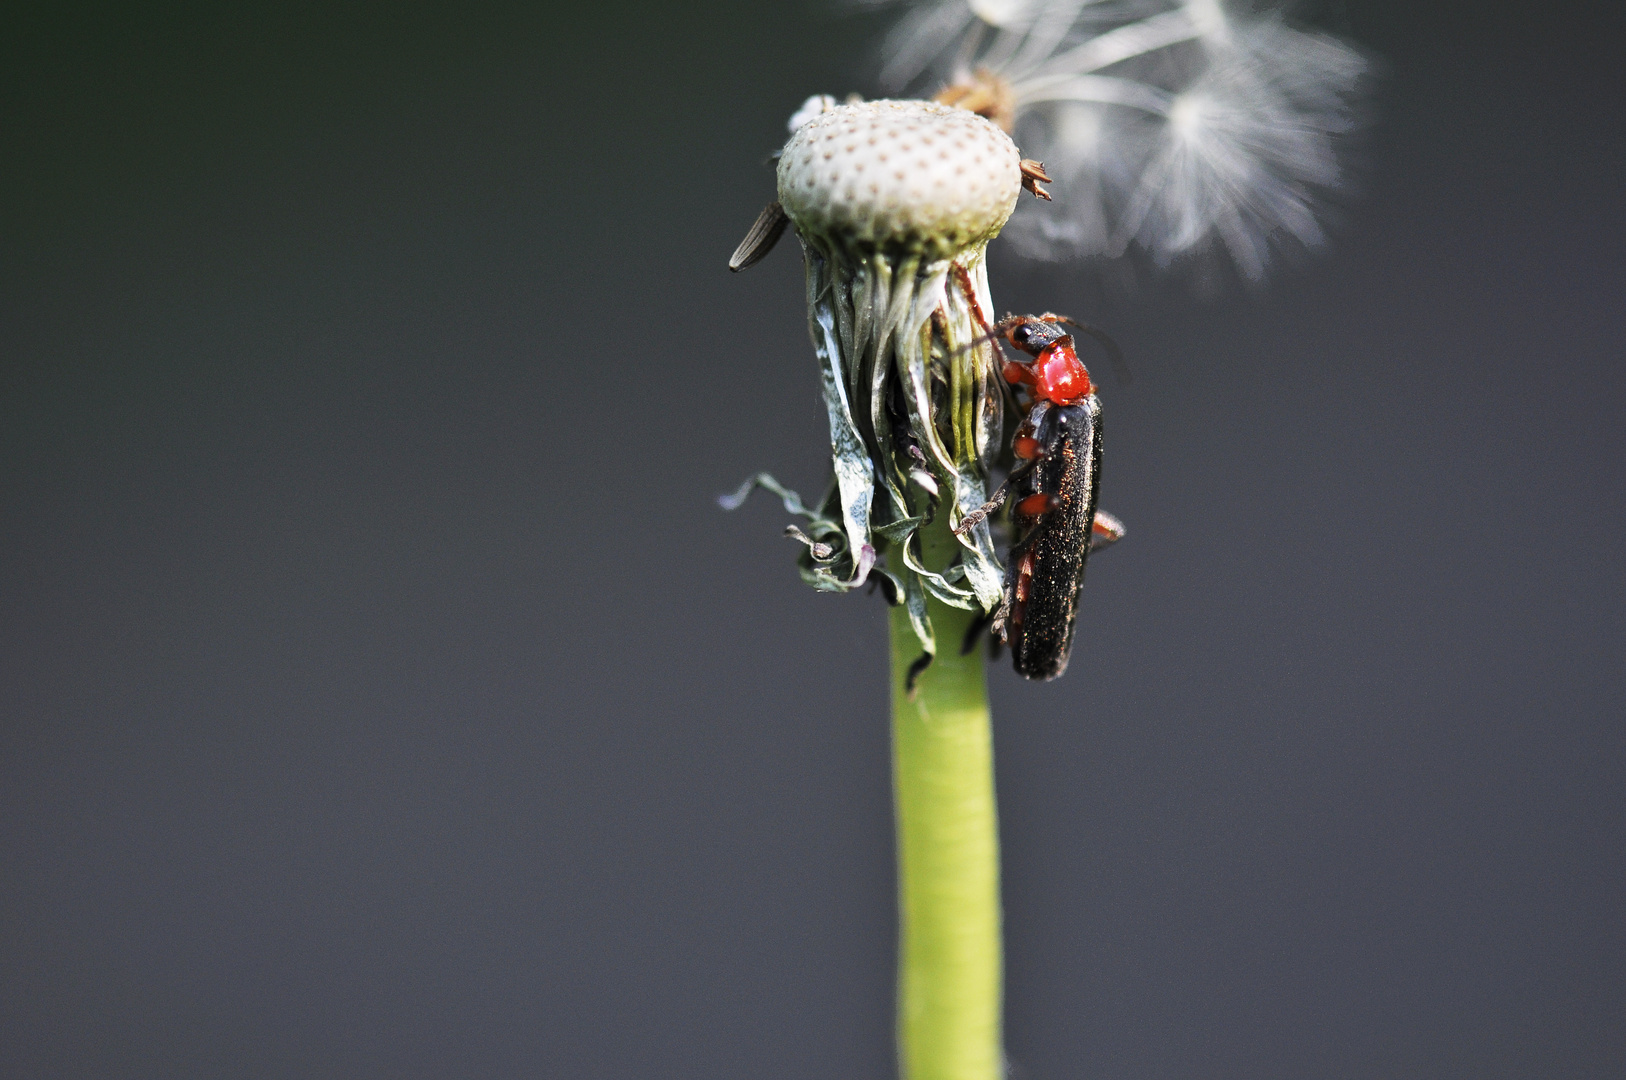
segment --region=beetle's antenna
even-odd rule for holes
[[[1011,322],[1010,319],[1002,320],[986,333],[978,336],[948,354],[948,359],[957,356],[985,342],[992,341],[997,342],[1004,337]]]

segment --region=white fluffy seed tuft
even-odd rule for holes
[[[779,200],[799,231],[860,247],[901,246],[934,257],[949,257],[993,237],[1010,216],[1021,190],[1020,155],[1009,137],[994,124],[970,112],[928,101],[880,101],[841,105],[808,119],[785,145],[778,167]]]

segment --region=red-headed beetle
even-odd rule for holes
[[[1049,312],[1041,316],[1010,316],[990,328],[989,338],[1001,338],[1033,359],[1005,362],[1002,373],[1008,383],[1026,388],[1034,400],[1011,445],[1017,465],[991,501],[963,519],[955,531],[964,533],[1013,496],[1012,522],[1015,532],[1006,570],[1003,601],[990,627],[1011,649],[1015,670],[1028,679],[1050,680],[1066,671],[1074,635],[1078,598],[1089,553],[1122,537],[1122,523],[1097,509],[1102,451],[1100,402],[1089,374],[1063,324],[1076,327],[1102,343],[1116,366],[1122,363],[1116,345],[1099,330]]]

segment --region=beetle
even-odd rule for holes
[[[1012,518],[1015,534],[1008,558],[1002,603],[992,618],[990,630],[1011,648],[1014,669],[1028,679],[1051,680],[1063,674],[1070,658],[1080,590],[1089,553],[1122,538],[1123,524],[1097,508],[1102,453],[1101,406],[1087,368],[1078,358],[1073,336],[1062,327],[1071,324],[1102,343],[1112,361],[1122,363],[1116,345],[1102,332],[1063,316],[1047,313],[1040,316],[1009,316],[989,329],[988,339],[1002,339],[1033,359],[1003,363],[1002,374],[1007,383],[1026,388],[1034,401],[1011,441],[1016,465],[992,500],[963,519],[954,531],[963,534],[1013,496]]]

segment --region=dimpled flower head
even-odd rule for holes
[[[812,98],[793,120],[793,134],[778,158],[778,202],[769,208],[730,263],[737,270],[760,258],[789,220],[803,246],[810,332],[821,369],[831,440],[834,480],[822,501],[810,506],[766,476],[756,477],[724,504],[736,505],[754,485],[768,487],[810,525],[787,531],[804,545],[802,577],[823,591],[847,591],[876,575],[893,601],[905,605],[926,658],[937,650],[926,597],[956,608],[992,613],[1001,602],[1003,574],[986,522],[974,518],[959,535],[948,530],[987,502],[989,470],[1002,449],[1003,400],[994,347],[988,339],[991,305],[985,267],[986,246],[1008,220],[1023,189],[1038,192],[1012,140],[995,123],[963,109],[921,100],[843,103]],[[922,535],[935,523],[930,544]]]
[[[1005,234],[1026,254],[1043,258],[1118,256],[1134,245],[1162,264],[1209,250],[1224,250],[1246,278],[1262,277],[1273,246],[1318,244],[1317,198],[1340,183],[1336,139],[1351,128],[1351,103],[1366,62],[1337,39],[1288,27],[1277,14],[1236,14],[1213,0],[913,0],[887,42],[882,84],[937,89],[938,99],[990,116],[1005,124],[1054,177],[1059,212],[1020,211]]]
[[[948,258],[990,240],[1010,216],[1021,188],[1020,157],[1013,142],[993,124],[964,110],[924,101],[876,101],[837,106],[800,125],[781,154],[778,169],[779,202],[805,238],[811,235],[856,249],[889,247],[917,250],[934,258]]]

